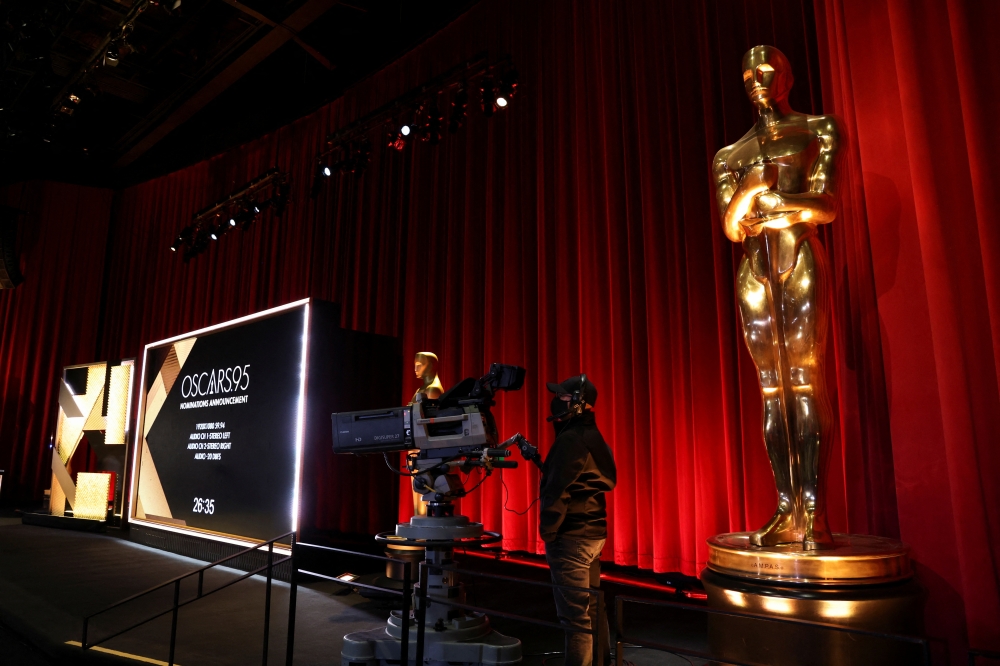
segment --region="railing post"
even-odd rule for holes
[[[417,615],[417,633],[415,663],[416,666],[423,666],[424,660],[425,619],[427,602],[427,562],[425,560],[419,563],[418,589],[416,613]]]
[[[409,655],[408,654],[409,628],[409,624],[411,584],[410,563],[404,560],[403,585],[402,614],[400,657],[400,662],[401,666],[408,666]]]
[[[273,548],[274,544],[273,539],[268,545],[265,603],[263,649],[262,666],[267,666],[269,634],[269,625],[272,581]]]
[[[599,590],[590,592],[594,601],[597,605],[597,611],[595,619],[596,626],[592,626],[591,630],[592,636],[592,645],[594,653],[593,662],[596,666],[604,666],[604,658],[603,647],[601,644],[601,628],[604,620],[603,607],[603,592]]]
[[[180,584],[180,578],[175,582],[174,589],[174,593],[170,641],[169,652],[168,666],[174,666],[176,636],[178,616]]]
[[[622,598],[619,595],[616,599],[616,651],[615,660],[616,666],[623,666],[623,648],[624,642],[622,616],[623,608]]]
[[[203,579],[204,569],[200,569],[198,573],[198,585],[197,594],[198,598],[201,598],[203,594]]]
[[[87,641],[89,617],[85,617],[83,621],[83,630],[82,637],[81,646],[84,650],[88,649],[88,645]]]
[[[291,549],[290,562],[291,568],[289,598],[289,608],[287,634],[286,657],[286,666],[292,666],[293,660],[295,620],[297,589],[297,575],[298,567],[296,551],[296,538],[294,532],[290,538]]]

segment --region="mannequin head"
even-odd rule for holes
[[[753,47],[743,56],[743,77],[746,91],[752,103],[761,111],[775,107],[783,111],[787,110],[787,99],[794,80],[790,65],[783,53],[774,47],[762,45]]]

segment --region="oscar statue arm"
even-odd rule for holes
[[[742,242],[744,234],[740,223],[733,224],[727,215],[727,211],[739,184],[735,177],[730,172],[726,163],[733,146],[727,146],[718,152],[713,162],[713,180],[715,185],[716,197],[724,232],[727,238],[736,243]]]
[[[810,125],[819,137],[820,151],[812,172],[809,177],[809,189],[802,193],[784,193],[771,191],[756,195],[756,208],[763,217],[777,216],[764,224],[770,227],[785,227],[798,223],[823,224],[833,221],[837,213],[837,203],[834,188],[840,145],[840,131],[836,118],[832,116],[820,116],[810,119]]]
[[[753,227],[755,221],[759,222],[755,205],[759,195],[768,191],[777,184],[777,167],[771,163],[756,164],[748,169],[741,180],[737,180],[728,167],[727,161],[733,146],[719,150],[713,164],[713,173],[716,186],[717,202],[719,206],[724,233],[733,242],[741,243],[748,233],[753,235],[759,231],[759,227]]]

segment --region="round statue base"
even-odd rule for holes
[[[749,544],[749,533],[721,534],[709,540],[709,563],[701,577],[712,608],[751,614],[759,617],[713,614],[709,616],[709,641],[717,658],[729,661],[781,666],[807,663],[818,666],[864,663],[921,663],[920,646],[884,637],[837,631],[835,626],[885,634],[920,635],[922,591],[913,579],[906,545],[886,538],[835,534],[835,547],[804,552],[797,544],[758,548]],[[825,627],[793,622],[796,620],[823,623]]]

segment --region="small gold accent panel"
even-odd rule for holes
[[[906,580],[912,576],[907,546],[895,540],[876,536],[835,534],[833,547],[820,550],[803,550],[800,543],[763,547],[751,546],[749,532],[716,535],[709,539],[709,569],[726,575],[767,581],[820,585],[867,585]]]
[[[110,481],[110,475],[103,473],[88,473],[80,472],[77,476],[76,501],[74,508],[74,517],[105,521],[107,514]]]
[[[125,361],[120,365],[111,367],[110,389],[107,402],[108,402],[105,436],[105,444],[126,444],[126,434],[128,427],[128,408],[129,400],[132,390],[132,370],[133,362]]]

